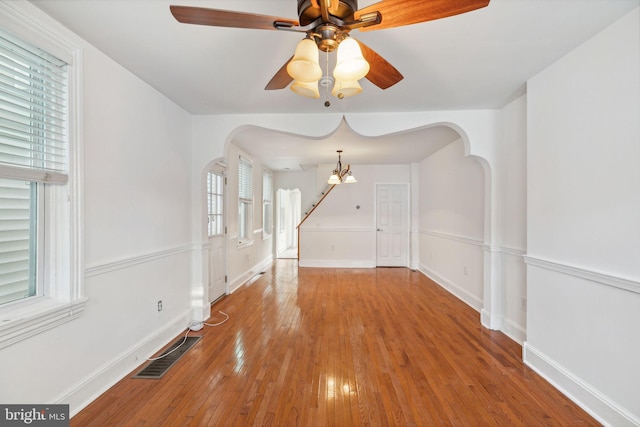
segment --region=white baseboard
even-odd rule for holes
[[[423,264],[420,264],[419,271],[464,302],[475,310],[481,312],[483,304],[481,300],[464,289],[436,273]]]
[[[509,319],[503,317],[501,324],[501,331],[522,346],[523,346],[526,339],[526,330],[520,325],[516,323]]]
[[[161,329],[147,336],[138,344],[125,351],[119,356],[97,369],[82,381],[72,387],[53,401],[56,403],[70,404],[70,416],[72,417],[94,400],[139,366],[146,362],[146,359],[162,348],[182,331],[186,330],[191,318],[191,310],[188,310],[167,324]]]
[[[493,314],[483,308],[480,310],[481,316],[481,324],[486,328],[493,330],[502,330],[503,325],[503,321],[502,317],[498,316],[492,315]]]
[[[524,363],[533,369],[556,388],[568,397],[597,420],[607,426],[621,427],[626,426],[640,426],[640,417],[631,413],[618,405],[614,401],[597,390],[581,379],[577,377],[543,353],[525,342],[523,349],[523,357]]]
[[[305,259],[300,259],[299,262],[299,267],[331,268],[376,268],[375,262],[371,262],[370,260],[344,260],[346,259],[329,260],[321,259],[323,260]]]
[[[231,294],[237,290],[254,276],[270,266],[274,260],[273,256],[269,256],[264,259],[243,273],[235,279],[229,284],[229,294]]]

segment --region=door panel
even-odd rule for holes
[[[216,165],[209,173],[207,178],[208,214],[208,239],[209,243],[208,258],[208,297],[210,303],[227,293],[225,279],[226,272],[225,265],[224,226],[225,222],[224,213],[224,174],[225,170],[221,165]]]
[[[224,259],[224,249],[223,242],[224,240],[222,236],[218,236],[209,238],[210,243],[209,256],[209,302],[212,302],[225,294],[226,290],[224,276],[225,278]]]
[[[402,184],[386,184],[376,186],[376,209],[377,247],[376,266],[408,266],[408,241],[409,236],[408,223],[408,190],[406,185]]]

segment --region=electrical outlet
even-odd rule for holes
[[[527,310],[527,299],[526,297],[522,297],[521,304],[522,309],[525,313]]]
[[[467,266],[464,266],[463,269],[464,271],[464,275],[467,276],[468,276],[468,270]]]
[[[157,308],[158,312],[162,311],[163,307],[163,305],[162,300],[159,300],[157,304]]]

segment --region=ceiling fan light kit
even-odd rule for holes
[[[319,62],[319,51],[314,41],[309,38],[305,38],[297,45],[293,59],[287,64],[287,72],[292,79],[301,82],[318,82],[322,76],[322,71]]]
[[[313,82],[306,82],[295,80],[291,83],[290,88],[291,90],[298,95],[310,98],[319,98],[320,94],[317,81]]]
[[[370,65],[364,58],[358,42],[351,38],[346,38],[339,42],[337,50],[337,62],[333,74],[336,82],[331,94],[340,99],[361,93],[362,89],[358,81],[367,75],[370,69]],[[293,81],[290,89],[299,95],[314,98],[319,98],[318,84],[323,77],[321,68],[319,64],[319,53],[320,49],[312,39],[307,37],[297,45],[293,59],[287,64],[287,72]],[[326,86],[328,80],[326,75],[322,85]],[[312,37],[321,37],[313,33]]]
[[[351,81],[346,81],[336,80],[332,91],[332,95],[340,99],[357,95],[362,92],[362,88],[357,80]]]
[[[487,6],[490,0],[383,0],[358,10],[357,0],[298,0],[298,20],[250,13],[186,6],[170,6],[171,12],[178,22],[201,25],[253,29],[291,31],[305,33],[307,37],[297,44],[294,56],[276,72],[264,90],[279,90],[291,85],[291,90],[300,95],[313,98],[319,98],[318,83],[327,82],[331,77],[323,74],[318,59],[320,51],[329,53],[337,49],[337,59],[333,75],[335,82],[332,94],[340,99],[362,93],[358,80],[365,78],[380,89],[387,89],[402,80],[403,76],[397,69],[371,48],[349,36],[351,30],[371,31],[404,26],[443,18],[469,12]]]
[[[351,38],[347,38],[339,44],[337,55],[337,63],[333,73],[336,80],[349,81],[356,81],[366,76],[370,69],[370,65],[363,57],[362,52],[357,42]]]

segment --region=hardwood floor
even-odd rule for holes
[[[216,303],[209,324],[222,320],[221,310],[231,316],[226,323],[191,334],[204,336],[161,380],[124,379],[71,419],[71,426],[223,426],[230,425],[317,426],[584,426],[598,425],[593,419],[521,362],[521,347],[501,333],[481,328],[479,314],[419,273],[401,268],[358,269],[334,269],[298,268],[295,260],[279,260],[257,280]]]

